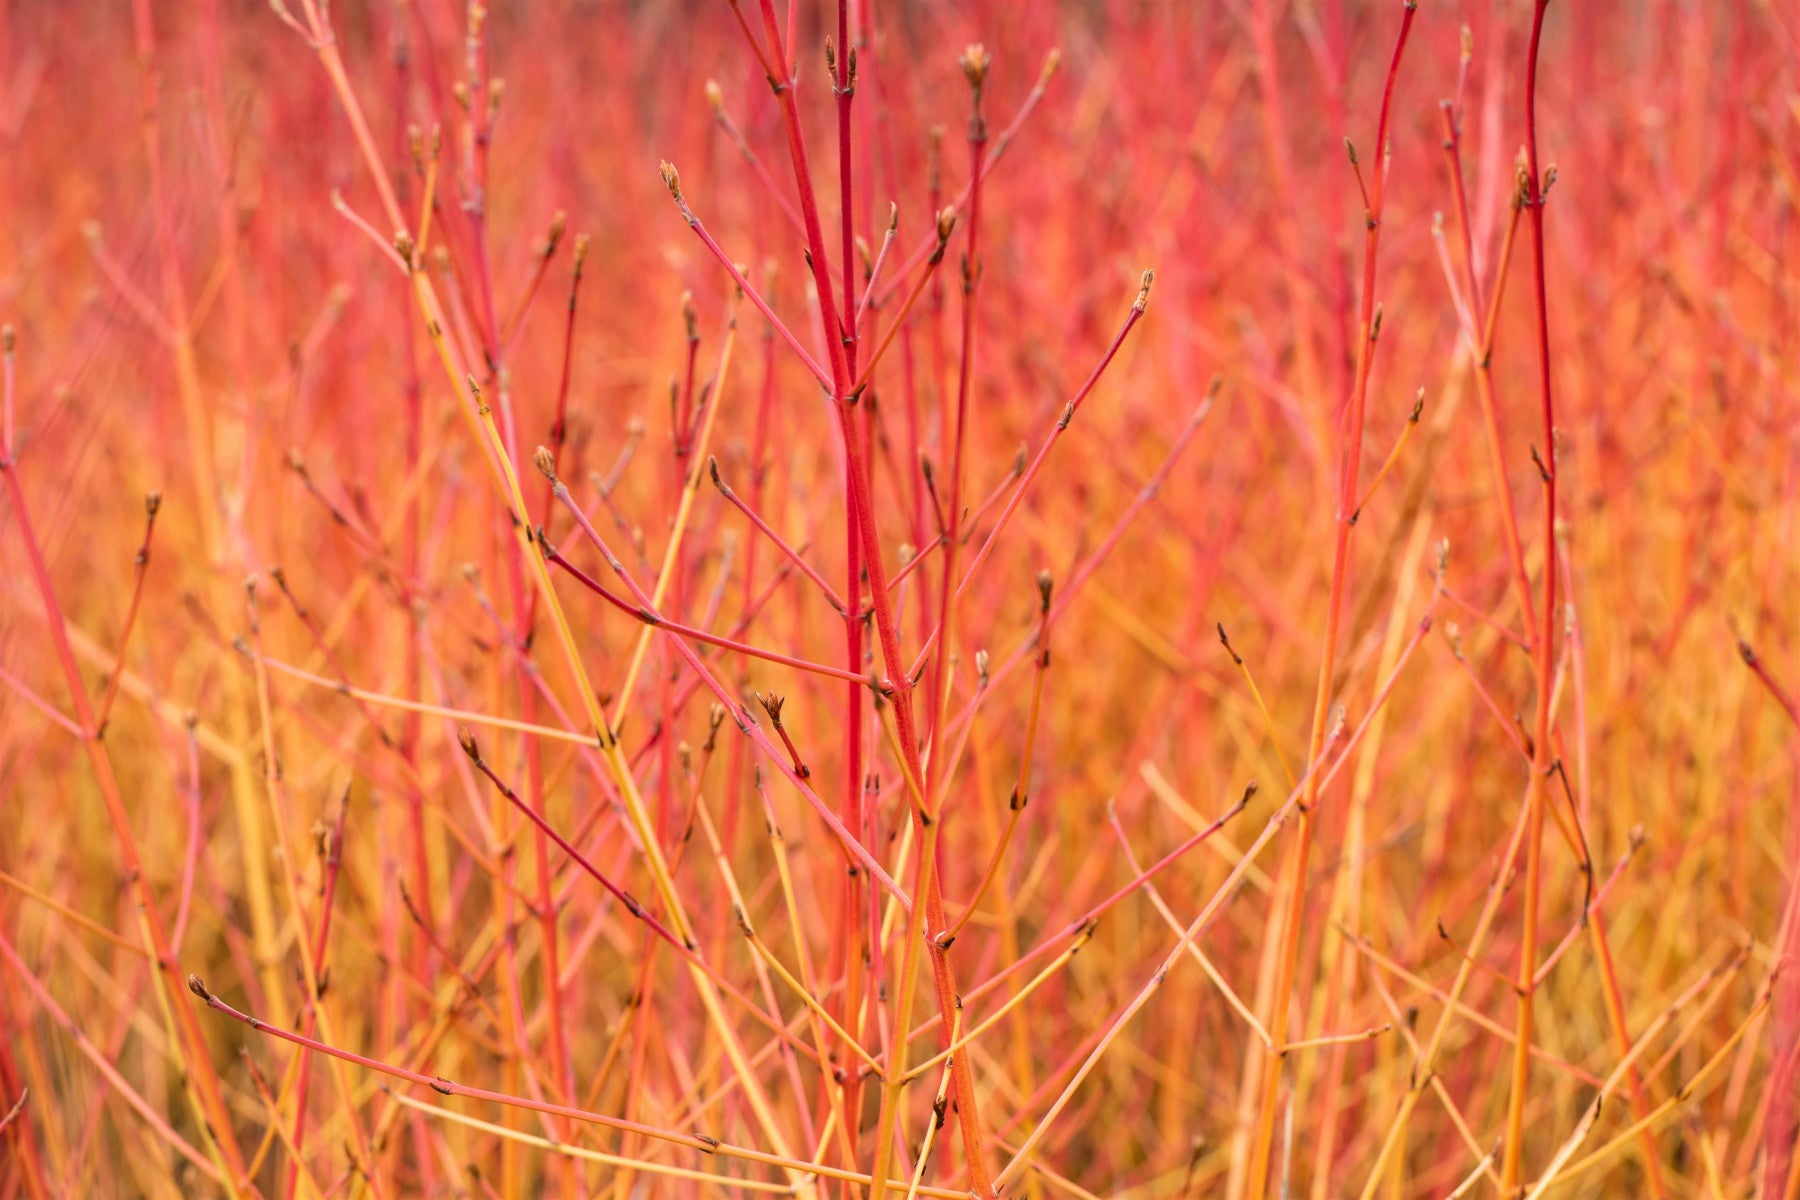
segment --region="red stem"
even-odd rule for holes
[[[1327,731],[1338,644],[1349,571],[1349,553],[1363,445],[1366,402],[1378,334],[1375,296],[1377,257],[1383,213],[1391,109],[1399,68],[1416,11],[1416,0],[1407,0],[1386,78],[1375,137],[1373,186],[1366,226],[1356,378],[1345,415],[1334,523],[1335,543],[1326,629],[1315,692],[1308,760],[1318,759]],[[1276,895],[1282,906],[1274,992],[1263,1025],[1272,1037],[1285,1042],[1297,968],[1305,906],[1308,861],[1316,829],[1313,813],[1322,790],[1316,781],[1300,801],[1299,832],[1284,866],[1285,878]],[[1281,1054],[1264,1053],[1246,1187],[1247,1194],[1262,1195],[1267,1189],[1280,1079],[1285,1060]]]
[[[1518,1183],[1521,1172],[1521,1144],[1529,1079],[1534,1003],[1546,777],[1550,764],[1549,730],[1557,603],[1556,504],[1556,442],[1547,309],[1542,184],[1536,137],[1536,85],[1543,20],[1548,0],[1536,0],[1528,53],[1525,104],[1526,130],[1526,205],[1530,218],[1533,252],[1533,282],[1544,449],[1542,456],[1544,568],[1543,597],[1536,649],[1535,752],[1527,792],[1528,820],[1523,924],[1518,964],[1519,1011],[1502,1169],[1502,1187],[1509,1190]]]

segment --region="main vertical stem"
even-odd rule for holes
[[[851,489],[848,501],[856,520],[882,655],[893,689],[893,705],[904,770],[919,781],[921,758],[913,692],[906,675],[907,665],[900,648],[874,516],[869,472],[854,410],[853,379],[824,248],[822,229],[793,93],[795,80],[770,80],[778,100],[793,165],[834,385],[833,403],[838,413]],[[992,1194],[991,1174],[986,1163],[972,1075],[965,1055],[957,1055],[953,1067],[956,1102],[973,1191],[984,1197]],[[915,807],[912,817],[922,849],[910,926],[942,930],[944,922],[941,886],[929,866],[932,857],[927,843],[928,815]],[[945,952],[933,944],[930,952],[940,1011],[946,1030],[952,1026],[956,1003],[955,979]],[[773,61],[786,71],[788,60],[772,0],[761,0],[761,14]],[[891,1139],[881,1139],[876,1148],[875,1192],[885,1192],[885,1168],[891,1153]],[[890,1077],[903,1077],[906,1039],[898,1034],[895,1045],[898,1064],[888,1063]],[[915,960],[920,934],[909,935],[908,954]],[[908,998],[904,968],[898,998],[903,1006]]]
[[[496,113],[489,77],[485,10],[478,4],[469,4],[465,40],[465,65],[470,102],[467,150],[469,193],[462,204],[470,233],[472,269],[479,291],[470,301],[479,303],[477,336],[482,339],[489,378],[499,400],[500,426],[505,455],[515,471],[520,460],[515,416],[506,377],[505,349],[496,305],[487,235],[487,204],[492,120]],[[573,1094],[573,1075],[564,1027],[558,919],[552,893],[549,842],[541,827],[532,829],[533,894],[527,905],[539,928],[541,947],[539,965],[545,1005],[549,1064],[554,1089],[567,1096]],[[520,549],[507,557],[507,576],[516,642],[523,648],[532,646],[538,596],[528,583]],[[548,817],[539,741],[529,738],[522,745],[526,769],[527,803],[540,818]],[[538,700],[527,656],[515,657],[515,674],[522,720],[536,721]],[[559,1163],[561,1187],[573,1186],[573,1162]],[[508,981],[508,1000],[516,1007],[520,1002],[516,981]],[[518,1169],[518,1155],[502,1156],[507,1166]],[[516,858],[507,858],[506,872],[514,871]],[[558,1122],[559,1137],[568,1134],[567,1126]]]
[[[855,320],[854,254],[854,171],[851,118],[854,83],[850,45],[848,0],[839,0],[834,82],[837,105],[840,202],[842,308],[840,342],[847,379],[855,379],[858,335]],[[861,673],[865,648],[862,580],[864,565],[857,515],[851,499],[854,488],[847,456],[844,481],[846,569],[844,626],[846,670]],[[867,892],[860,871],[852,870],[843,886],[839,930],[846,983],[842,1025],[855,1034],[857,1014],[849,1007],[863,998],[865,963],[858,933],[865,926],[860,916]],[[863,743],[865,687],[851,682],[847,685],[843,733],[845,748],[842,820],[855,836],[861,837],[865,765]],[[844,1090],[844,1122],[850,1127],[853,1098],[860,1098],[860,1089],[853,1080]]]
[[[1408,0],[1387,76],[1378,123],[1366,233],[1357,366],[1340,457],[1340,473],[1334,517],[1336,533],[1326,632],[1316,687],[1304,790],[1299,806],[1299,831],[1284,865],[1280,895],[1283,903],[1275,990],[1264,1025],[1278,1045],[1285,1040],[1297,966],[1310,851],[1316,828],[1315,813],[1323,773],[1314,769],[1325,743],[1349,562],[1349,547],[1357,501],[1365,411],[1372,361],[1379,334],[1375,298],[1376,267],[1386,178],[1389,119],[1398,69],[1416,10],[1415,0]],[[1268,1172],[1284,1055],[1265,1051],[1257,1118],[1247,1178],[1247,1196],[1261,1197],[1268,1193]]]
[[[1530,1072],[1542,859],[1541,845],[1550,757],[1550,727],[1557,581],[1556,526],[1556,451],[1545,276],[1543,220],[1543,182],[1538,158],[1535,116],[1535,88],[1543,20],[1549,0],[1537,0],[1528,51],[1526,93],[1526,203],[1530,217],[1533,253],[1533,279],[1544,446],[1540,464],[1544,492],[1543,531],[1545,550],[1543,605],[1539,611],[1540,629],[1536,644],[1536,703],[1532,768],[1527,790],[1526,886],[1517,979],[1519,1008],[1502,1166],[1502,1192],[1509,1195],[1519,1189],[1524,1112]]]
[[[920,853],[915,894],[930,897],[923,913],[916,904],[903,949],[892,1047],[877,1128],[875,1200],[880,1200],[904,1080],[917,960],[922,947],[930,945],[946,1030],[953,1026],[954,989],[947,989],[949,939],[937,940],[947,930],[941,897],[941,878],[936,868],[937,846],[944,806],[943,789],[949,754],[943,736],[957,608],[957,565],[961,543],[962,481],[968,405],[972,384],[975,294],[980,273],[979,244],[981,180],[987,135],[980,104],[989,58],[984,48],[971,46],[961,64],[973,92],[968,138],[971,164],[968,234],[962,269],[963,318],[944,548],[942,555],[938,650],[933,662],[926,709],[933,746],[923,781],[924,804],[914,815]],[[981,1134],[971,1112],[958,1111],[971,1161],[972,1180],[979,1195],[990,1194],[982,1185],[984,1169],[973,1148]],[[966,1055],[957,1055],[952,1071],[966,1071]],[[916,762],[917,735],[913,732],[913,757]],[[921,917],[929,917],[929,926],[921,926]]]

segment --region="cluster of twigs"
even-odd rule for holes
[[[79,312],[21,281],[7,326],[0,478],[0,1197],[89,1191],[244,1195],[1797,1195],[1800,714],[1783,659],[1794,582],[1794,32],[1772,11],[1658,13],[1651,22],[1519,4],[1462,23],[1408,0],[1366,11],[272,3],[272,14],[133,1],[132,21],[76,40],[65,18],[37,15],[50,54],[14,55],[7,134],[32,161],[79,181],[84,67],[136,72],[131,177],[142,182],[71,226],[93,285]],[[8,180],[43,246],[4,265],[38,279],[63,244],[55,203]],[[159,488],[128,523],[120,498],[140,476]]]

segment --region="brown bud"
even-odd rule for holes
[[[660,170],[664,183],[674,200],[678,203],[683,203],[683,198],[679,175],[675,166],[664,160],[660,165]]]
[[[992,60],[991,55],[981,43],[971,43],[965,49],[959,60],[959,64],[971,88],[979,90],[983,85]]]

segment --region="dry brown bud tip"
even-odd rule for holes
[[[1142,274],[1139,291],[1133,306],[1139,313],[1143,312],[1147,306],[1149,296],[1155,277],[1155,269],[1147,269]]]
[[[981,89],[992,61],[991,55],[981,43],[970,43],[959,59],[959,64],[970,86],[975,89]]]
[[[557,480],[554,458],[546,447],[539,445],[534,452],[533,461],[538,470],[554,484]]]

